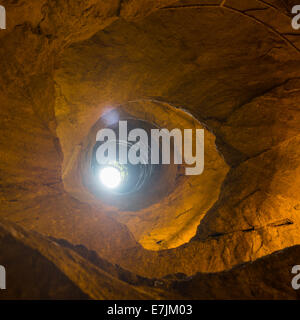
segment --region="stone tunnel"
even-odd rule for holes
[[[292,8],[298,1],[264,0],[66,0],[48,1],[2,0],[1,4],[6,8],[6,28],[0,31],[0,263],[6,270],[7,290],[0,290],[0,299],[298,299],[300,295],[291,285],[293,265],[300,264],[300,106],[300,31],[292,28]],[[185,175],[183,165],[163,165],[157,169],[143,171],[143,179],[139,186],[121,194],[99,192],[91,166],[97,130],[121,119],[130,119],[134,126],[204,130],[204,169],[202,175]]]

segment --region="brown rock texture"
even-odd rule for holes
[[[299,293],[291,288],[291,268],[299,262],[300,155],[299,151],[300,57],[299,31],[291,28],[291,8],[297,1],[261,0],[196,0],[48,1],[8,1],[1,1],[7,12],[7,30],[0,30],[0,264],[8,268],[7,292],[0,291],[0,298],[39,299],[159,299],[172,298],[213,299],[249,298],[264,299],[298,299]],[[201,176],[184,176],[180,167],[174,169],[167,178],[156,181],[163,191],[153,195],[150,189],[142,196],[139,209],[129,205],[137,199],[128,200],[126,209],[106,203],[92,192],[87,179],[92,140],[99,121],[104,114],[113,110],[169,128],[205,128],[205,170]]]

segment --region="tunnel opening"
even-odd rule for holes
[[[135,238],[145,249],[154,250],[159,250],[177,247],[189,241],[196,233],[197,227],[204,216],[217,200],[222,183],[228,171],[228,167],[223,158],[218,152],[215,145],[215,136],[205,128],[190,113],[166,103],[153,100],[141,100],[122,104],[106,110],[105,107],[97,121],[85,126],[91,128],[74,150],[69,159],[65,158],[66,168],[63,175],[65,189],[73,196],[83,202],[90,204],[98,210],[128,227]],[[159,164],[152,164],[124,165],[117,162],[99,165],[96,160],[96,153],[99,148],[106,140],[96,141],[97,133],[104,128],[113,130],[115,137],[119,137],[119,123],[126,120],[128,125],[128,133],[131,129],[142,128],[150,139],[152,129],[165,128],[170,131],[175,128],[183,130],[189,128],[193,130],[199,129],[204,130],[204,147],[205,169],[201,175],[186,175],[186,169],[185,164],[174,164],[175,140],[171,136],[170,145],[170,164],[162,164],[162,148],[159,148]],[[100,171],[110,166],[120,172],[122,182],[114,188],[106,188],[99,179]],[[115,140],[117,161],[118,159],[118,146],[131,148],[131,142]],[[148,139],[148,152],[150,157],[151,149],[151,144]],[[161,139],[159,145],[163,145]]]
[[[162,155],[161,141],[159,141],[159,164],[152,164],[151,161],[151,130],[159,127],[154,123],[140,119],[130,118],[124,112],[120,112],[116,122],[107,126],[107,119],[111,119],[116,111],[112,111],[100,118],[97,124],[98,129],[104,127],[113,131],[115,135],[116,139],[108,139],[107,137],[102,141],[96,141],[92,149],[91,156],[91,167],[93,182],[92,192],[103,202],[116,207],[121,210],[137,211],[156,203],[162,198],[168,195],[172,190],[172,181],[174,181],[177,173],[180,169],[177,164],[172,163],[168,165],[162,164],[163,153]],[[127,133],[134,129],[143,130],[147,135],[147,143],[141,146],[144,143],[139,139],[137,139],[140,149],[134,150],[135,143],[126,139]],[[108,148],[113,147],[115,158],[109,157],[107,148],[105,151],[105,159],[100,165],[97,159],[97,152],[108,142]],[[119,182],[114,188],[109,188],[101,181],[101,177],[106,172],[111,172],[111,175],[106,177],[108,182],[114,184],[111,180],[113,173]],[[126,122],[126,137],[121,138],[119,125],[120,121]],[[132,163],[128,158],[132,150],[136,152],[139,159],[139,163]],[[125,148],[126,159],[120,162],[122,148]],[[170,143],[171,158],[174,154],[174,144]]]

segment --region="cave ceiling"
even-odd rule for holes
[[[8,1],[2,1],[7,11],[7,30],[0,30],[0,204],[0,248],[11,246],[11,251],[1,250],[0,257],[17,273],[19,260],[24,259],[26,275],[31,280],[30,261],[24,258],[24,250],[33,257],[36,265],[49,270],[49,276],[35,292],[25,290],[23,296],[71,297],[100,299],[121,298],[147,299],[188,297],[193,298],[297,298],[297,293],[288,287],[276,290],[272,279],[264,279],[262,275],[265,267],[276,264],[275,277],[288,281],[280,269],[291,265],[291,254],[299,257],[300,163],[300,32],[291,28],[291,8],[297,1],[260,0],[187,0],[37,1]],[[164,171],[157,180],[140,194],[109,201],[98,196],[92,183],[89,163],[96,130],[101,129],[103,116],[111,112],[152,123],[165,128],[202,128],[205,134],[205,170],[200,176],[183,176],[181,166]],[[241,264],[258,279],[253,285],[257,292],[242,284],[245,272]],[[18,294],[21,279],[17,279],[10,297]],[[184,274],[190,278],[182,283],[175,274]],[[62,283],[60,293],[55,293],[55,283]],[[160,279],[161,288],[155,287],[153,279]],[[107,285],[108,289],[99,294],[97,289]],[[220,287],[220,282],[230,278],[226,286]],[[71,271],[78,267],[78,275]]]

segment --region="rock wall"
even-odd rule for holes
[[[61,293],[47,283],[33,296],[50,298],[66,296],[73,291],[75,273],[65,270],[68,258],[59,258],[59,253],[47,237],[66,240],[73,245],[83,245],[111,263],[116,263],[129,272],[149,278],[160,278],[170,274],[183,273],[190,276],[200,272],[225,272],[226,277],[235,277],[235,266],[244,263],[263,277],[263,266],[274,251],[299,244],[299,183],[300,179],[299,128],[300,75],[299,70],[299,31],[292,30],[290,10],[295,1],[228,0],[224,1],[151,1],[39,1],[31,2],[2,0],[7,12],[7,30],[0,30],[0,156],[0,183],[1,223],[25,228],[25,233],[38,232],[46,247],[53,248],[53,258],[60,267],[51,265],[45,252],[32,253],[41,269],[50,268],[54,278],[63,279],[64,283]],[[178,180],[173,192],[153,206],[133,213],[109,208],[82,188],[78,166],[78,157],[91,128],[103,113],[117,107],[140,118],[148,117],[169,127],[180,124],[181,119],[205,128],[207,140],[207,172],[198,178]],[[216,292],[209,291],[200,294],[196,275],[184,290],[197,297],[234,297],[230,286]],[[14,240],[9,236],[10,249],[6,251],[12,264],[24,258],[19,254],[24,246],[31,252],[23,237]],[[149,288],[138,292],[119,280],[114,273],[117,284],[127,288],[129,297],[166,297],[164,293]],[[79,284],[73,298],[114,298],[118,295],[97,295],[94,288]],[[281,297],[276,288],[272,291],[272,284],[254,294],[244,291],[246,297]],[[11,296],[24,297],[32,292],[22,294],[16,289]],[[93,271],[85,277],[103,278]],[[290,295],[285,287],[282,297]],[[171,109],[172,117],[164,113]],[[283,260],[291,256],[284,252]],[[263,256],[258,263],[250,264]]]

